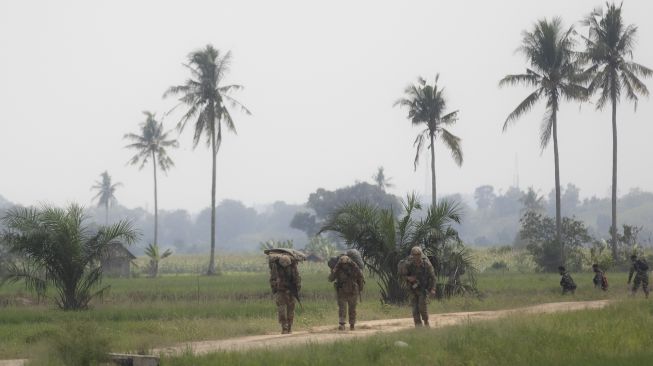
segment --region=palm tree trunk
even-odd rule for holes
[[[435,207],[437,202],[436,197],[436,184],[435,163],[435,157],[434,148],[435,150],[434,142],[435,138],[434,137],[434,133],[430,133],[431,161],[431,168],[432,190],[432,207]]]
[[[108,226],[108,219],[109,209],[109,205],[108,200],[105,204],[105,226]]]
[[[559,165],[559,157],[557,133],[557,105],[554,104],[552,114],[553,122],[552,127],[553,131],[554,153],[555,179],[556,207],[556,240],[560,247],[561,265],[564,265],[565,261],[565,251],[564,244],[561,237],[561,199],[560,188]]]
[[[611,225],[612,243],[612,256],[615,261],[618,261],[617,245],[618,247],[617,238],[617,168],[617,140],[616,107],[616,96],[612,95],[612,115],[613,147],[612,186],[612,221]]]
[[[212,160],[212,178],[211,201],[211,236],[210,240],[211,244],[210,261],[208,270],[206,275],[216,275],[215,256],[215,210],[216,206],[215,202],[216,192],[216,156],[217,154],[215,136],[215,129],[211,129],[211,134]],[[214,118],[210,119],[211,123],[214,123]]]
[[[157,163],[155,153],[156,152],[152,151],[152,156],[154,180],[154,245],[158,245],[158,204],[157,183],[157,173],[156,169]]]

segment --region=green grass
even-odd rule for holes
[[[20,284],[0,286],[0,359],[27,357],[35,346],[52,338],[66,324],[77,322],[91,322],[108,336],[111,348],[116,351],[143,352],[152,348],[193,340],[217,339],[278,331],[275,308],[270,292],[267,272],[255,272],[225,271],[223,276],[211,277],[192,275],[168,275],[158,278],[106,279],[104,283],[111,285],[111,290],[105,297],[94,302],[92,310],[80,312],[63,312],[46,303],[41,303]],[[430,312],[435,313],[509,308],[545,302],[623,297],[626,293],[626,275],[622,273],[609,274],[612,290],[606,294],[591,288],[591,273],[573,274],[579,287],[575,296],[560,297],[558,274],[515,273],[510,272],[487,272],[479,275],[479,287],[483,293],[481,298],[456,298],[448,301],[431,303]],[[332,285],[326,281],[327,265],[310,263],[299,266],[303,277],[302,300],[304,308],[297,310],[296,330],[337,322],[337,309]],[[373,280],[369,279],[358,313],[360,321],[411,316],[408,307],[387,306],[380,303],[378,289]],[[262,255],[231,258],[251,263],[264,261]],[[185,259],[178,256],[179,262]]]
[[[621,302],[603,309],[544,315],[521,315],[503,319],[430,330],[412,330],[326,345],[308,345],[281,350],[250,351],[246,353],[223,352],[199,357],[191,355],[163,360],[163,366],[212,365],[336,365],[340,364],[363,365],[472,365],[476,366],[491,365],[586,365],[590,366],[627,365],[648,365],[653,359],[653,302],[639,300]],[[396,341],[406,342],[409,347],[402,348],[394,345]]]

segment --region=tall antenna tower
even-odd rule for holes
[[[519,168],[518,159],[518,155],[516,152],[515,156],[514,165],[514,169],[513,186],[519,189]]]

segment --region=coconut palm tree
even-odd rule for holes
[[[82,207],[73,204],[65,209],[46,206],[39,209],[33,208],[13,208],[1,219],[6,228],[2,238],[12,251],[20,255],[22,259],[19,263],[12,263],[4,280],[11,282],[24,281],[28,289],[35,291],[40,295],[44,295],[48,286],[54,286],[57,290],[54,296],[55,303],[63,310],[76,310],[87,309],[91,300],[105,291],[108,286],[95,290],[100,286],[102,278],[102,269],[97,263],[110,247],[111,242],[117,239],[131,245],[139,236],[128,221],[121,221],[110,226],[103,226],[93,231],[86,223],[87,219],[84,215]]]
[[[427,139],[429,143],[428,147],[431,153],[432,206],[436,206],[436,185],[435,162],[435,140],[440,136],[452,155],[457,165],[462,165],[463,157],[460,138],[450,133],[445,127],[453,125],[458,119],[458,110],[446,113],[446,100],[442,88],[438,88],[439,73],[437,74],[433,85],[428,85],[425,79],[419,76],[417,84],[408,86],[405,90],[405,97],[395,101],[394,106],[408,107],[408,117],[414,126],[427,125],[425,129],[418,135],[414,143],[416,150],[414,165],[416,170],[419,160],[420,153]]]
[[[576,57],[574,50],[575,42],[573,38],[574,32],[573,27],[564,29],[560,18],[555,17],[550,22],[545,19],[540,20],[535,23],[532,30],[523,32],[522,45],[517,50],[526,57],[529,66],[524,74],[506,75],[500,82],[499,86],[516,85],[521,84],[535,89],[526,97],[506,119],[503,126],[504,133],[509,126],[530,110],[539,100],[544,100],[546,104],[546,112],[540,128],[540,146],[543,152],[549,143],[553,139],[554,153],[556,203],[556,239],[560,247],[561,260],[564,264],[564,244],[561,240],[560,176],[559,171],[558,126],[558,112],[560,104],[563,100],[576,100],[583,101],[587,99],[587,89],[582,86],[581,66]]]
[[[160,261],[172,255],[172,250],[168,249],[161,253],[158,245],[154,243],[150,243],[145,249],[145,253],[150,260],[148,270],[150,277],[154,278],[158,276],[159,265]]]
[[[639,96],[647,96],[649,92],[645,84],[641,81],[639,77],[649,77],[653,74],[652,70],[633,61],[633,54],[637,29],[636,25],[625,25],[621,14],[622,7],[614,4],[606,4],[607,8],[605,12],[600,8],[595,10],[585,17],[582,24],[589,28],[588,35],[584,39],[587,48],[582,53],[583,60],[588,63],[589,67],[586,71],[589,78],[589,92],[599,94],[596,105],[596,109],[602,109],[609,103],[612,108],[612,223],[612,257],[617,261],[617,131],[617,106],[624,91],[626,100],[633,102],[636,109]]]
[[[415,217],[421,207],[415,195],[411,195],[404,203],[404,217],[397,218],[391,209],[383,209],[365,202],[356,202],[348,203],[331,214],[320,232],[332,231],[341,237],[348,246],[359,250],[367,267],[379,281],[382,301],[389,303],[400,303],[406,301],[407,295],[401,283],[398,272],[398,263],[408,256],[412,247],[417,245],[423,248],[425,253],[438,260],[434,262],[439,283],[438,288],[448,291],[449,295],[475,292],[475,283],[472,276],[476,272],[470,257],[462,245],[453,224],[460,223],[460,211],[457,205],[446,201],[441,201],[438,205],[430,207],[425,218],[418,221]]]
[[[231,52],[223,53],[208,44],[204,49],[195,50],[188,55],[188,63],[183,66],[189,69],[191,76],[184,84],[170,87],[163,96],[179,95],[179,105],[186,105],[188,109],[179,122],[178,128],[181,133],[189,121],[194,121],[194,148],[204,138],[212,153],[211,219],[211,253],[209,267],[207,272],[210,276],[216,274],[215,261],[215,223],[216,159],[222,140],[223,123],[230,130],[235,133],[235,125],[229,110],[227,106],[238,108],[246,114],[250,114],[249,110],[231,96],[233,92],[240,90],[242,86],[233,84],[225,85],[225,77],[229,70],[231,59]]]
[[[130,159],[129,164],[134,165],[138,165],[141,170],[147,163],[151,159],[153,167],[154,191],[154,246],[158,245],[158,204],[157,181],[157,165],[165,173],[175,164],[168,155],[167,148],[177,148],[178,142],[174,139],[168,139],[169,132],[164,132],[162,123],[157,121],[153,113],[145,111],[146,120],[141,124],[139,133],[133,133],[125,134],[124,138],[133,142],[125,147],[137,150],[137,153]]]
[[[377,168],[377,173],[372,176],[372,178],[377,185],[378,186],[385,191],[386,188],[391,188],[395,186],[391,182],[392,178],[391,177],[387,177],[384,172],[384,168],[381,166]]]
[[[105,225],[108,225],[108,220],[109,206],[114,204],[116,201],[115,194],[116,188],[122,186],[121,182],[112,183],[112,177],[105,171],[100,174],[101,179],[95,182],[95,185],[90,189],[97,190],[98,193],[94,196],[93,200],[97,200],[98,207],[103,206],[105,207]]]

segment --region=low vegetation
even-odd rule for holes
[[[494,321],[481,322],[433,330],[413,330],[377,336],[360,340],[349,340],[327,345],[306,345],[280,351],[272,350],[252,351],[245,353],[220,353],[199,357],[191,355],[163,360],[164,366],[241,365],[333,365],[342,364],[365,365],[407,365],[411,364],[460,366],[465,365],[485,366],[496,365],[572,365],[603,366],[620,365],[647,365],[653,357],[653,350],[650,346],[653,341],[653,305],[650,301],[623,301],[605,309],[540,315],[521,315]],[[405,342],[405,347],[398,346],[397,342]]]

